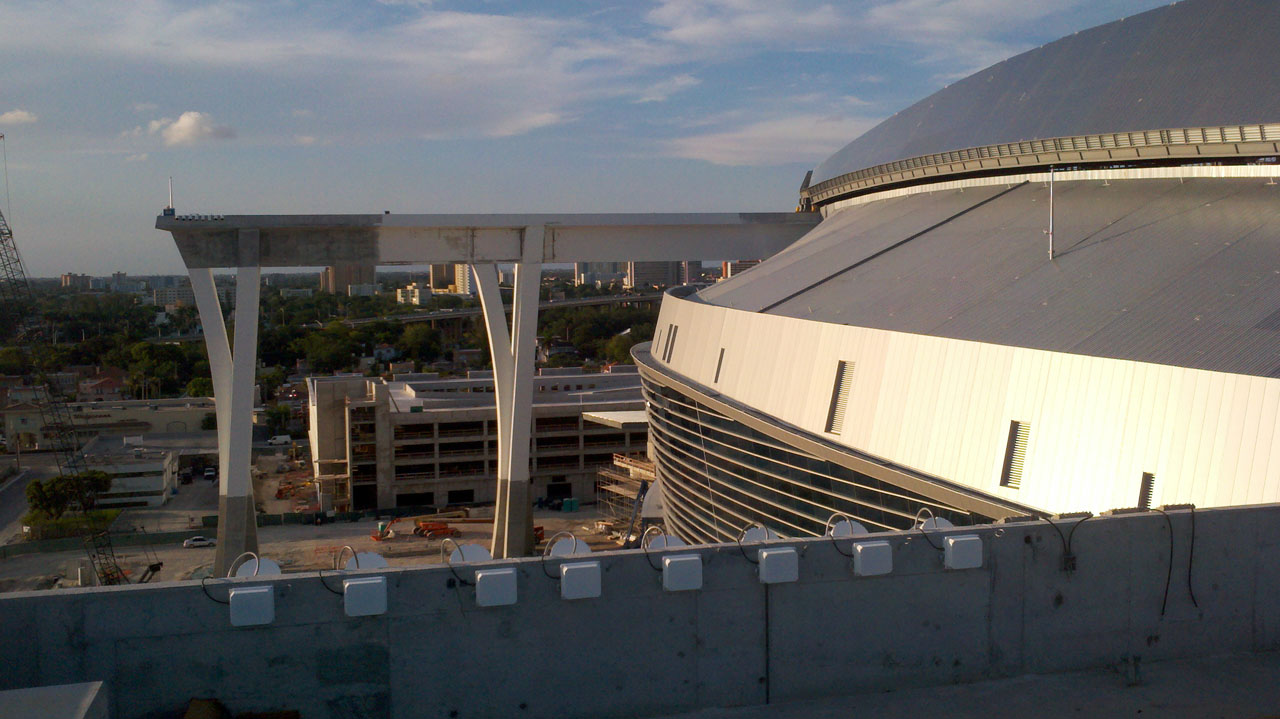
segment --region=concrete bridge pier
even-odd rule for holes
[[[260,276],[258,261],[259,231],[253,229],[239,231],[239,258],[236,274],[233,356],[211,268],[189,268],[189,274],[205,337],[215,394],[219,455],[219,520],[213,576],[225,576],[229,564],[244,551],[257,552],[256,516],[251,476],[253,392],[256,378]]]
[[[499,289],[497,264],[472,265],[478,286],[494,370],[498,431],[498,481],[492,552],[498,558],[527,556],[534,546],[529,465],[532,417],[531,410],[544,227],[536,226],[522,229],[522,262],[516,263],[511,326],[509,330]]]

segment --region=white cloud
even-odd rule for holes
[[[662,0],[646,16],[647,21],[661,28],[662,37],[688,46],[706,48],[733,48],[785,47],[791,50],[812,49],[848,32],[854,18],[845,11],[828,4],[817,4],[796,0]]]
[[[148,153],[137,153],[128,155],[124,158],[126,162],[134,163],[139,162],[145,162],[148,158]]]
[[[655,102],[661,102],[666,100],[672,95],[700,84],[700,79],[688,74],[680,74],[668,79],[649,85],[634,102],[640,103]]]
[[[294,135],[294,141],[296,145],[307,146],[315,144],[319,141],[316,136],[306,135]]]
[[[20,109],[15,109],[0,114],[0,124],[8,124],[10,125],[35,123],[38,119],[36,115],[30,112]]]
[[[668,141],[666,145],[667,154],[678,157],[703,160],[717,165],[746,166],[778,165],[799,162],[813,162],[823,159],[874,124],[872,119],[815,114],[800,114],[747,124],[735,128],[693,135]]]
[[[230,139],[235,137],[235,130],[228,126],[215,124],[209,115],[196,111],[185,111],[176,120],[169,118],[163,118],[151,121],[148,126],[148,133],[153,134],[160,134],[166,146],[176,146],[191,145],[210,139]]]
[[[314,112],[308,109],[296,108],[291,111],[291,116],[295,118],[310,118],[314,116]]]
[[[150,102],[140,102],[132,104],[132,108],[135,113],[142,114],[152,112],[158,109],[158,105]]]

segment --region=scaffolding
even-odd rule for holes
[[[605,465],[598,470],[596,486],[596,496],[599,509],[605,519],[619,525],[627,524],[632,521],[638,511],[637,502],[642,500],[645,489],[653,483],[656,476],[653,463],[642,456],[634,455],[613,454],[613,465]]]

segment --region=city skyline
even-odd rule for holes
[[[321,207],[340,212],[788,210],[806,170],[893,111],[984,65],[1085,27],[1156,7],[1160,2],[1048,2],[889,0],[849,9],[829,4],[727,0],[705,3],[664,0],[620,8],[571,2],[472,6],[448,2],[284,5],[186,4],[156,2],[122,8],[85,3],[18,3],[0,7],[0,23],[10,30],[4,47],[0,120],[8,166],[6,211],[31,275],[48,277],[67,272],[100,272],[104,253],[119,270],[135,274],[181,272],[181,259],[151,221],[167,201],[166,179],[173,175],[178,211],[309,212]]]

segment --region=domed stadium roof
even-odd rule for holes
[[[953,84],[885,120],[831,156],[814,171],[813,185],[876,165],[924,155],[1000,143],[1105,133],[1275,122],[1280,119],[1280,4],[1271,0],[1188,0],[1083,31],[1003,61]]]

